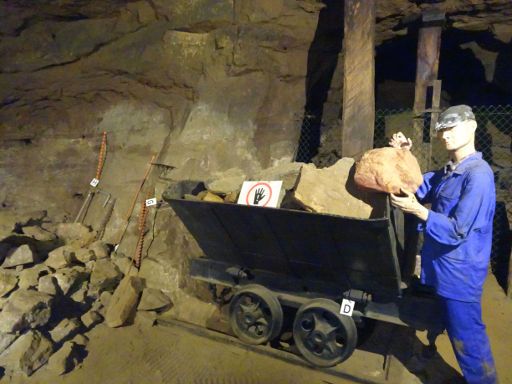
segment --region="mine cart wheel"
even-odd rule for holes
[[[293,329],[293,335],[297,347],[305,359],[314,365],[320,367],[331,367],[347,359],[351,355],[357,344],[357,329],[354,320],[350,317],[339,314],[339,304],[327,299],[314,299],[301,306],[297,312],[294,320]]]
[[[259,285],[248,285],[236,292],[231,301],[229,309],[230,317],[230,324],[233,331],[239,339],[246,343],[256,345],[265,343],[273,339],[278,336],[281,330],[283,322],[283,311],[278,299],[271,291],[264,287]]]

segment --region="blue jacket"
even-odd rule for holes
[[[438,171],[425,174],[423,183],[417,191],[419,202],[432,204],[426,222],[421,224],[420,228],[424,233],[424,242],[422,250],[422,268],[421,279],[424,284],[433,286],[439,295],[447,298],[469,302],[476,302],[480,301],[484,281],[486,277],[492,243],[492,231],[495,206],[495,188],[493,171],[483,159],[480,151],[465,158],[452,172],[449,165]]]

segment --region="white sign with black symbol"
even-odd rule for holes
[[[350,300],[346,299],[343,299],[340,309],[340,314],[347,316],[352,316],[355,305],[355,301]]]
[[[99,183],[99,180],[97,178],[93,178],[90,183],[90,184],[92,187],[96,187]]]
[[[154,206],[157,205],[157,199],[155,198],[150,198],[152,199],[147,199],[145,202],[146,207]]]
[[[279,197],[282,185],[282,181],[247,181],[243,183],[237,204],[266,207],[277,207],[279,201]]]

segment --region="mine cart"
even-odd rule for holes
[[[426,291],[412,288],[402,277],[406,264],[411,264],[404,255],[402,218],[387,202],[381,218],[359,219],[287,209],[280,209],[177,199],[167,199],[169,203],[201,247],[205,256],[191,260],[190,271],[191,277],[213,284],[219,284],[233,288],[234,292],[229,304],[230,324],[234,333],[245,343],[254,344],[268,343],[280,334],[283,323],[283,307],[297,308],[293,324],[293,337],[297,348],[306,360],[318,367],[333,366],[348,358],[356,347],[359,327],[370,319],[410,326],[420,330],[435,327],[437,303],[433,294]],[[342,303],[353,305],[351,316],[344,315]]]

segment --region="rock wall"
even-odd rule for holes
[[[107,154],[99,188],[117,199],[103,241],[116,246],[127,223],[129,227],[117,252],[130,258],[135,251],[138,233],[136,219],[142,198],[153,195],[159,197],[169,183],[188,179],[205,181],[234,168],[249,177],[266,168],[294,160],[305,108],[318,98],[326,103],[326,120],[330,127],[337,125],[342,85],[341,47],[340,4],[333,0],[214,0],[90,1],[30,2],[15,0],[0,4],[0,226],[2,238],[15,228],[14,223],[34,209],[45,209],[53,222],[72,221],[87,195],[90,180],[94,177],[102,132],[108,132]],[[150,211],[141,272],[149,281],[167,291],[180,292],[182,288],[198,292],[186,277],[187,259],[202,252],[169,208]],[[510,23],[510,2],[506,0],[492,2],[453,0],[440,4],[449,14],[451,22],[466,26]],[[404,0],[378,2],[377,44],[401,35],[427,5]],[[95,196],[84,223],[97,227],[104,211],[104,194]],[[133,199],[153,154],[155,163],[140,195],[131,221],[126,223]],[[507,27],[498,32],[507,39]]]

